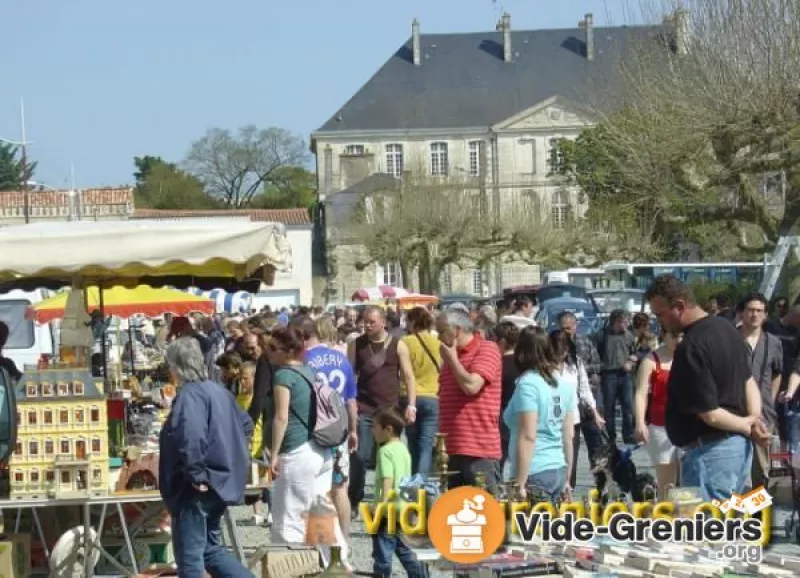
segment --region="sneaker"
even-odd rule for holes
[[[269,527],[270,526],[272,525],[273,521],[271,511],[266,517],[265,521],[265,525]]]
[[[264,524],[264,516],[260,514],[254,514],[253,517],[253,524],[257,526]]]

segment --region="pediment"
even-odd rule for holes
[[[492,129],[497,130],[540,129],[573,127],[577,128],[592,124],[589,114],[560,96],[555,95],[497,124]]]

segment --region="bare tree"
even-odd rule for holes
[[[236,136],[226,129],[213,128],[191,146],[185,164],[187,170],[203,182],[208,192],[219,199],[228,207],[235,208],[247,206],[255,196],[272,183],[273,176],[280,175],[280,169],[291,166],[304,166],[308,160],[308,151],[303,139],[283,129],[274,127],[263,129],[251,125],[240,128]]]
[[[685,0],[680,2],[644,1],[643,12],[653,15],[672,10],[667,25],[671,54],[655,44],[640,46],[635,58],[622,63],[622,109],[601,116],[603,148],[609,171],[616,173],[617,200],[637,206],[636,217],[652,230],[671,222],[674,229],[709,226],[720,234],[727,231],[743,251],[758,253],[771,249],[779,237],[795,229],[800,218],[800,92],[800,3],[794,0]]]

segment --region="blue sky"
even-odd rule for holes
[[[409,36],[412,18],[420,18],[422,32],[466,32],[492,29],[502,8],[511,13],[513,29],[574,27],[586,12],[593,12],[596,25],[630,23],[636,20],[626,0],[405,0],[401,2],[354,0],[65,0],[1,0],[0,7],[4,46],[0,54],[0,139],[20,139],[19,102],[24,98],[30,155],[40,163],[36,179],[56,188],[69,185],[70,166],[74,166],[77,187],[121,185],[132,182],[133,156],[158,155],[175,162],[183,159],[190,145],[210,127],[235,128],[242,125],[279,126],[300,134],[305,139],[344,103]]]

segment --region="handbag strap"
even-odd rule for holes
[[[416,333],[415,336],[433,364],[436,367],[437,373],[440,372],[440,368],[439,364],[428,347],[427,345],[418,333]]]
[[[301,376],[308,385],[310,390],[310,402],[316,404],[316,393],[313,384],[304,373],[287,365],[285,368]],[[289,409],[308,431],[311,436],[311,429],[307,421],[300,416],[292,406],[290,397],[289,405]]]

